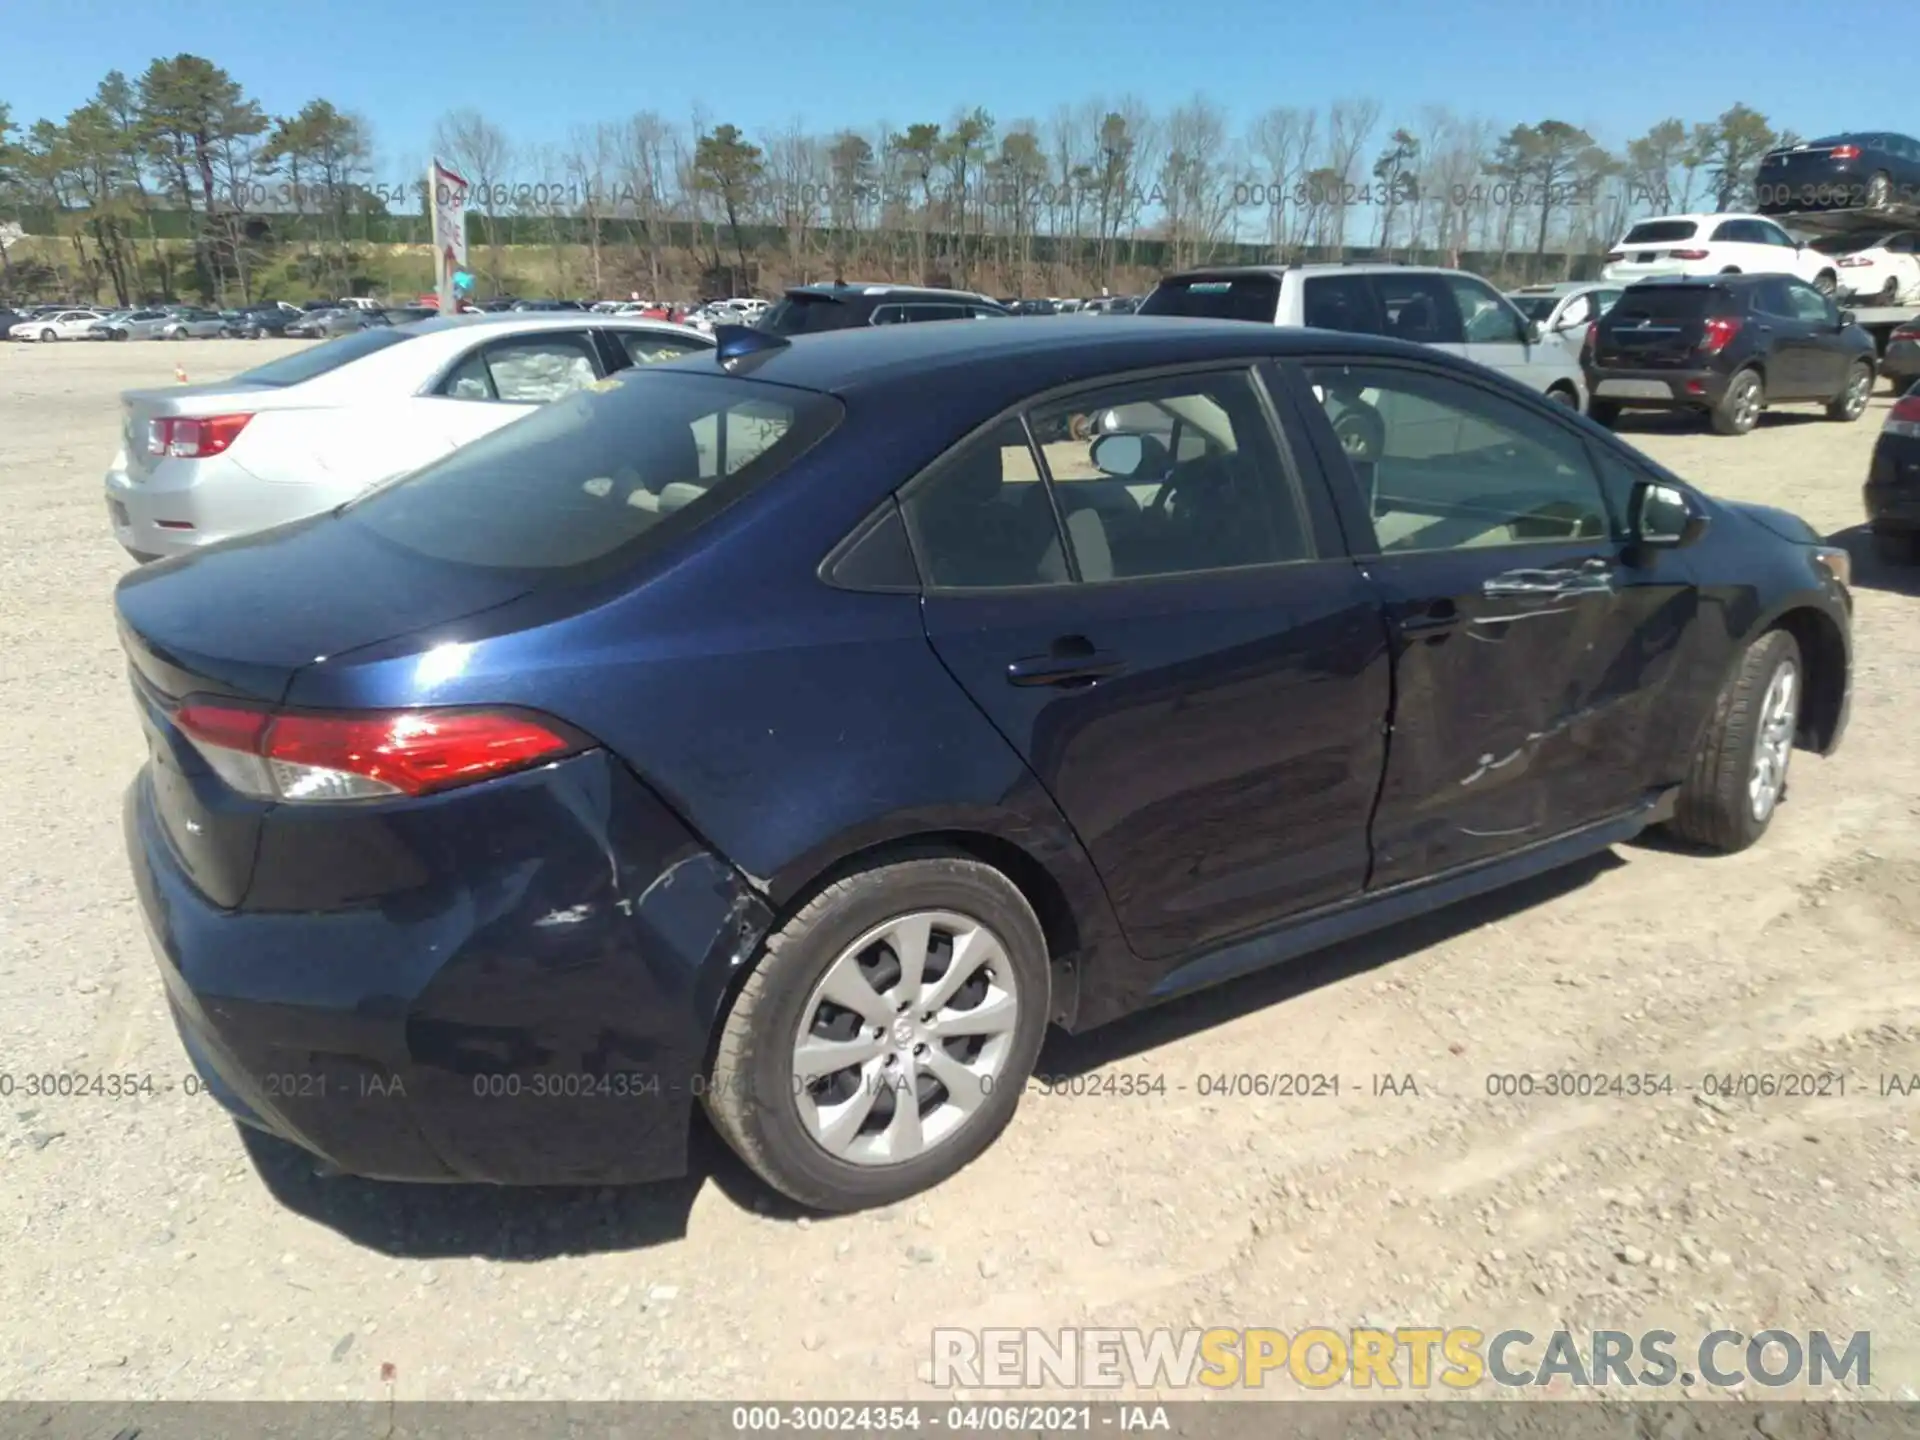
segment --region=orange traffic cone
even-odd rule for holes
[[[187,374],[183,366],[176,364],[174,371],[176,382],[183,384],[189,383]]]

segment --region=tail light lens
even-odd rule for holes
[[[1920,340],[1920,323],[1909,322],[1899,325],[1890,335],[1890,340],[1905,341],[1915,341]]]
[[[1671,258],[1687,261],[1695,261],[1707,259],[1710,252],[1704,249],[1691,248],[1689,249],[1676,249],[1669,252]]]
[[[1742,322],[1738,318],[1724,317],[1711,317],[1705,323],[1705,333],[1698,347],[1700,354],[1711,355],[1719,353],[1740,331]]]
[[[150,455],[178,458],[205,458],[220,454],[231,445],[253,417],[249,413],[207,417],[167,417],[150,420],[148,428],[148,451]]]
[[[1900,399],[1893,408],[1884,427],[1886,433],[1916,438],[1920,438],[1920,394],[1908,394]]]
[[[1832,159],[1843,161],[1857,160],[1861,154],[1860,146],[1850,145],[1835,146],[1830,153]]]
[[[258,799],[294,802],[336,802],[431,794],[509,773],[584,748],[579,740],[528,714],[512,711],[416,709],[386,712],[279,713],[218,698],[192,697],[172,716],[175,724],[227,785]]]

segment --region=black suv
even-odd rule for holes
[[[756,327],[777,335],[787,336],[894,323],[1007,317],[1011,312],[994,300],[977,293],[912,286],[879,284],[875,285],[824,285],[789,288],[759,321]]]
[[[1750,431],[1767,405],[1785,402],[1821,402],[1833,420],[1854,421],[1864,412],[1876,373],[1876,348],[1871,336],[1815,287],[1795,277],[1776,274],[1726,274],[1708,277],[1647,280],[1628,287],[1613,308],[1590,328],[1582,354],[1593,419],[1611,425],[1623,408],[1705,411],[1717,433],[1735,435]]]

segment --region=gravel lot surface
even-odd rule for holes
[[[1872,1395],[1920,1383],[1920,1096],[1883,1093],[1887,1077],[1920,1077],[1920,762],[1912,720],[1920,693],[1920,572],[1885,572],[1856,544],[1858,664],[1852,730],[1835,758],[1796,757],[1792,795],[1764,844],[1738,857],[1705,860],[1646,843],[1339,952],[1177,1004],[1078,1041],[1052,1040],[1041,1068],[1164,1078],[1165,1094],[1035,1093],[983,1161],[921,1201],[844,1220],[796,1219],[708,1141],[694,1179],[658,1188],[582,1193],[395,1187],[317,1177],[288,1151],[250,1153],[208,1098],[0,1100],[0,1398],[386,1398],[385,1362],[401,1398],[925,1397],[931,1326],[1399,1324],[1615,1328],[1872,1330]],[[295,345],[212,342],[0,347],[0,495],[11,518],[0,559],[0,695],[17,743],[0,785],[0,1071],[133,1071],[176,1082],[187,1070],[137,920],[119,836],[120,795],[143,757],[112,624],[109,590],[128,564],[110,535],[101,488],[123,387],[218,378]],[[1851,528],[1885,394],[1858,425],[1785,412],[1745,439],[1719,439],[1678,421],[1629,422],[1635,443],[1713,492],[1797,509],[1828,534]],[[1565,1070],[1671,1074],[1677,1092],[1649,1098],[1490,1098],[1488,1074]],[[1202,1098],[1202,1074],[1328,1071],[1346,1078],[1337,1099]],[[1711,1099],[1688,1092],[1704,1074],[1844,1075],[1844,1096]],[[1373,1075],[1411,1076],[1418,1093],[1375,1096]]]

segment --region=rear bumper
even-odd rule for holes
[[[263,481],[227,456],[198,460],[160,460],[146,476],[136,481],[128,473],[124,453],[109,467],[103,483],[110,525],[123,548],[142,558],[166,557],[186,553],[229,538],[297,520],[330,508],[344,498],[338,486]]]
[[[620,763],[597,751],[441,799],[298,820],[276,837],[269,818],[248,899],[231,911],[216,907],[189,881],[157,816],[148,769],[129,788],[123,822],[139,900],[183,1045],[211,1094],[239,1119],[302,1147],[348,1173],[386,1180],[556,1184],[632,1183],[681,1175],[709,1037],[731,981],[771,920],[757,892],[696,840]],[[273,911],[248,908],[253,895],[273,888]]]
[[[1880,373],[1900,381],[1907,381],[1920,376],[1920,341],[1905,340],[1893,341],[1889,340],[1880,364]]]
[[[1877,440],[1869,478],[1863,490],[1863,506],[1870,525],[1880,531],[1920,531],[1920,439],[1884,434]]]
[[[1613,403],[1632,408],[1704,408],[1717,405],[1724,396],[1730,376],[1711,369],[1634,369],[1595,367],[1585,371],[1591,400]]]

